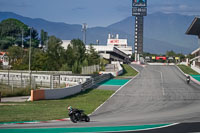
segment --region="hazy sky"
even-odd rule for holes
[[[59,22],[63,22],[71,24],[77,24],[88,23],[89,27],[100,26],[106,26],[116,22],[125,18],[131,16],[132,0],[0,0],[0,11],[4,11],[13,12],[23,16],[34,18],[42,18],[50,21]],[[176,13],[188,15],[196,15],[200,16],[200,0],[148,0],[148,13],[160,12],[171,13]]]

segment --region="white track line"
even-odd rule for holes
[[[168,125],[164,126],[163,126],[152,128],[143,129],[133,130],[127,130],[117,131],[113,131],[116,132],[131,132],[144,131],[152,130],[165,128],[173,126],[180,124],[181,123],[175,123],[171,124]],[[111,130],[110,132],[112,132]]]
[[[163,75],[161,71],[150,69],[153,71],[159,72],[161,76],[161,80],[162,88],[162,93],[164,97],[165,95],[165,89],[163,85],[164,83],[163,79]]]
[[[107,103],[108,99],[109,100],[118,92],[125,86],[139,75],[140,73],[137,69],[132,66],[131,67],[138,72],[138,74],[130,80],[128,82],[122,86],[114,93],[103,103],[93,111],[90,115],[94,113],[95,112],[106,103]],[[130,65],[129,64],[129,66],[130,66]]]

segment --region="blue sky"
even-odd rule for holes
[[[34,18],[42,18],[50,21],[59,22],[64,22],[70,24],[77,24],[88,23],[89,27],[100,26],[107,26],[125,18],[131,16],[131,10],[132,0],[0,0],[0,11],[7,11],[16,13],[23,16]],[[174,13],[182,14],[187,15],[193,15],[200,16],[200,0],[148,0],[148,13],[150,14],[155,12]]]

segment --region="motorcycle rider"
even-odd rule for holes
[[[78,120],[81,116],[81,110],[80,110],[73,108],[71,107],[73,106],[68,106],[68,108],[69,112],[73,112],[75,115]]]
[[[191,79],[190,78],[189,74],[186,78],[187,84],[189,84]]]

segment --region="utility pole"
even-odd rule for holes
[[[30,79],[29,77],[30,81],[30,86],[32,89],[31,80],[31,37],[32,27],[29,27],[30,31],[30,38],[29,51],[29,73]]]
[[[22,47],[21,45],[22,49],[24,47],[23,42],[24,30],[22,28]]]

